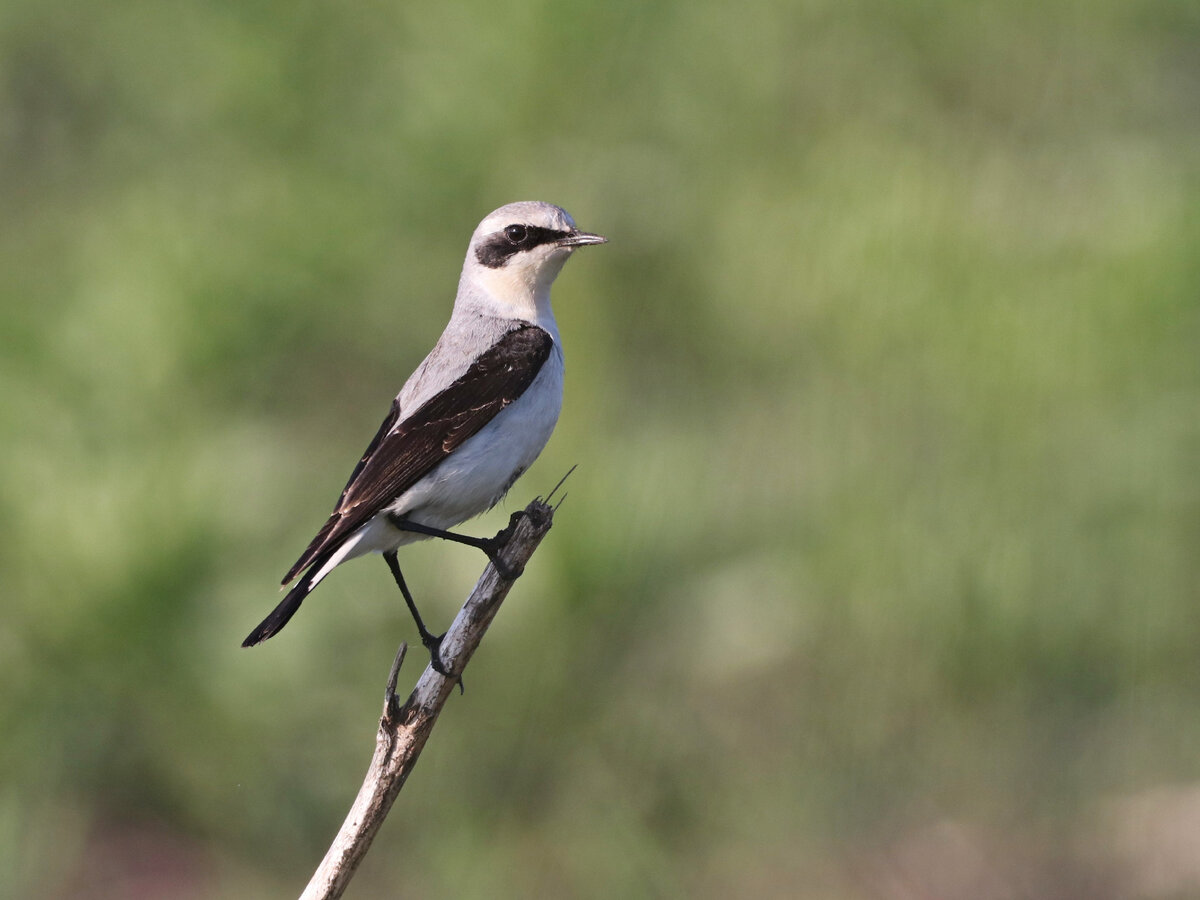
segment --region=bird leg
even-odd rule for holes
[[[449,672],[441,660],[440,647],[444,634],[435,636],[426,627],[399,567],[396,551],[382,553],[403,596],[417,627],[421,641],[430,654],[432,667],[440,674],[457,682],[462,693],[464,691],[461,676]]]
[[[515,522],[523,513],[517,511],[510,519],[509,525],[492,538],[481,538],[456,533],[415,522],[389,512],[387,516],[389,523],[399,530],[412,532],[443,539],[473,547],[483,551],[501,576],[510,582],[523,575],[523,569],[513,569],[500,559],[500,553],[506,545],[512,534]]]

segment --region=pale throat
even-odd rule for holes
[[[550,295],[551,286],[561,270],[566,257],[561,260],[550,260],[535,269],[501,270],[489,273],[493,296],[502,297],[511,314],[534,323],[553,322]]]

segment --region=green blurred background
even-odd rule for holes
[[[372,558],[338,569],[280,638],[249,652],[237,644],[278,599],[277,582],[323,520],[402,381],[435,340],[448,313],[468,235],[485,212],[518,198],[555,201],[612,243],[576,255],[554,291],[568,364],[564,415],[547,451],[501,508],[469,527],[487,534],[578,463],[554,529],[503,609],[348,895],[354,897],[1015,898],[1200,897],[1200,6],[1192,0],[687,3],[61,2],[10,0],[0,7],[0,419],[6,436],[0,473],[0,894],[7,898],[288,897],[298,894],[344,816],[369,760],[387,667],[411,627],[384,565]],[[484,564],[471,550],[427,543],[405,551],[405,569],[434,626],[447,624]]]

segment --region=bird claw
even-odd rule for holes
[[[500,554],[512,538],[517,521],[524,513],[520,511],[513,514],[508,525],[493,537],[482,542],[481,547],[500,576],[506,580],[513,581],[520,577],[524,571],[524,566],[514,568],[501,559]]]
[[[520,577],[524,571],[524,566],[513,567],[504,562],[498,554],[488,554],[493,566],[501,577],[508,581],[514,581]]]
[[[460,695],[466,694],[461,675],[452,672],[442,663],[440,648],[445,634],[435,636],[430,633],[422,637],[422,643],[429,652],[431,657],[430,664],[434,671],[446,678],[453,680],[459,687]]]

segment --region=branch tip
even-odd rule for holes
[[[402,642],[392,665],[388,678],[385,692],[384,719],[388,721],[392,720],[397,712],[396,689],[399,673],[407,651],[407,642]]]
[[[549,504],[555,494],[562,486],[579,465],[574,463],[550,492],[546,498],[544,503]],[[553,508],[557,509],[557,506]]]

